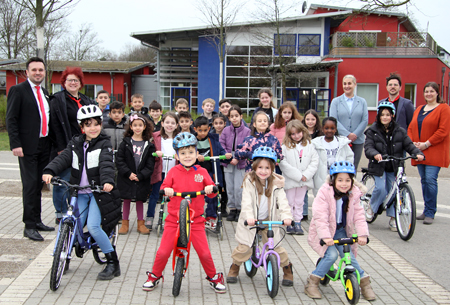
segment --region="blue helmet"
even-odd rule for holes
[[[380,102],[380,103],[377,108],[377,115],[378,113],[379,112],[381,108],[388,108],[392,110],[394,116],[396,111],[395,109],[395,105],[394,107],[393,103],[387,101],[384,101]]]
[[[256,158],[268,158],[274,160],[275,164],[277,161],[277,155],[273,148],[265,146],[261,146],[254,150],[252,157],[252,161],[253,160]]]
[[[333,163],[330,168],[330,175],[332,175],[340,173],[344,173],[355,174],[355,168],[353,163],[346,161],[337,161]]]
[[[175,151],[178,151],[180,148],[192,146],[196,146],[197,144],[197,138],[192,134],[188,132],[183,132],[181,133],[180,133],[176,136],[175,137],[173,141],[173,147]]]

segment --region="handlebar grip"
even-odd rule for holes
[[[216,186],[214,186],[213,189],[213,193],[218,193],[219,191],[218,187]]]
[[[51,178],[51,183],[59,183],[60,181],[60,177],[56,176],[55,176]]]
[[[295,225],[295,221],[293,220],[291,220],[291,222],[290,226],[294,226]],[[283,226],[285,224],[283,219],[282,223],[283,221]]]
[[[323,246],[325,245],[325,243],[321,238],[320,243],[320,245]]]
[[[153,158],[154,157],[157,157],[157,155],[155,151],[154,153],[152,153]]]
[[[246,226],[248,226],[248,223],[246,219],[244,222],[245,227]]]
[[[164,190],[159,190],[159,194],[161,195],[165,195],[165,190],[163,189]]]

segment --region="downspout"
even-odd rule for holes
[[[112,96],[115,96],[112,94],[114,94],[113,75],[115,75],[111,72],[110,71],[111,81],[111,91],[110,96],[114,97]]]
[[[400,25],[408,20],[405,16],[405,20],[404,20],[398,24],[398,28],[397,33],[401,32],[400,31]]]
[[[333,97],[335,98],[337,97],[338,81],[338,64],[335,64],[335,70],[334,87],[334,92]]]
[[[442,73],[441,88],[441,99],[443,99],[444,93],[444,80],[446,69],[446,67],[442,67]]]
[[[129,104],[128,103],[128,85],[125,81],[124,85],[125,89],[125,105]]]

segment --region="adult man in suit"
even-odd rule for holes
[[[395,115],[395,119],[398,124],[406,130],[408,130],[408,127],[412,119],[414,112],[414,106],[411,100],[401,97],[399,93],[402,89],[401,78],[397,73],[391,73],[389,77],[386,78],[386,86],[389,96],[385,99],[379,101],[378,104],[383,101],[387,101],[392,102],[396,110]]]
[[[10,141],[10,147],[14,155],[18,156],[23,190],[23,222],[25,223],[24,236],[35,241],[42,241],[44,240],[38,231],[52,231],[56,229],[49,227],[43,224],[41,218],[41,201],[42,179],[43,170],[49,161],[50,149],[51,143],[48,135],[49,131],[50,108],[48,102],[48,92],[40,86],[45,78],[46,71],[44,62],[41,58],[33,57],[26,62],[26,68],[27,80],[10,88],[7,98],[7,106],[6,123]]]

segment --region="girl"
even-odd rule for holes
[[[70,183],[86,186],[93,181],[95,185],[103,185],[103,191],[112,193],[93,193],[89,188],[78,192],[78,207],[81,213],[80,219],[83,224],[87,222],[87,228],[107,258],[107,265],[103,271],[98,274],[97,280],[110,280],[121,274],[117,254],[107,235],[114,229],[120,218],[121,212],[121,204],[117,190],[113,190],[114,186],[115,170],[113,160],[112,146],[108,136],[101,132],[102,112],[96,105],[89,105],[80,107],[77,113],[77,120],[82,130],[83,134],[74,137],[67,146],[44,170],[43,181],[47,184],[51,182],[52,177],[62,172],[67,168],[71,169]]]
[[[257,220],[264,220],[277,221],[282,220],[287,224],[292,222],[292,217],[285,193],[283,189],[284,183],[284,177],[274,173],[277,155],[273,148],[263,146],[256,149],[253,154],[252,171],[245,176],[243,184],[242,209],[236,229],[235,237],[239,245],[233,250],[232,255],[233,262],[230,268],[227,278],[227,283],[236,283],[239,272],[240,265],[249,259],[252,254],[252,246],[255,239],[256,230],[250,230]],[[278,244],[280,240],[280,234],[279,229],[275,229],[274,241],[277,246],[274,250],[279,254],[280,260],[280,264],[283,269],[284,274],[282,284],[284,286],[293,286],[293,280],[292,265],[289,261],[286,250]],[[263,243],[267,243],[267,229],[262,232]],[[248,221],[248,226],[244,226],[244,221]]]
[[[343,249],[344,245],[338,245],[334,246],[334,239],[350,237],[357,232],[358,236],[358,243],[362,246],[366,244],[369,233],[367,224],[365,220],[364,211],[360,204],[360,198],[362,194],[366,190],[365,187],[355,180],[355,167],[351,162],[343,161],[338,161],[333,163],[330,169],[330,175],[325,183],[320,189],[315,199],[312,207],[313,211],[313,215],[309,231],[308,242],[311,247],[320,255],[321,259],[314,270],[307,279],[307,283],[305,286],[305,293],[311,298],[316,299],[320,299],[321,295],[318,287],[320,279],[324,277],[336,260],[339,254],[341,258],[344,256]],[[369,275],[365,274],[359,265],[356,259],[358,244],[354,244],[351,247],[351,256],[352,266],[359,272],[361,293],[366,300],[370,301],[375,300],[376,297],[371,287]],[[320,246],[320,240],[324,241],[327,246]]]
[[[246,172],[251,171],[251,158],[255,149],[261,146],[265,146],[272,147],[277,154],[278,159],[280,160],[283,158],[282,151],[280,143],[277,138],[272,135],[268,133],[269,119],[265,112],[260,111],[254,115],[254,120],[251,128],[251,132],[238,147],[235,153],[235,158],[241,160],[246,160]]]
[[[135,113],[130,116],[128,125],[124,134],[124,138],[119,147],[117,153],[116,164],[118,172],[117,182],[123,202],[123,215],[122,224],[118,234],[127,234],[129,227],[129,218],[131,199],[136,199],[136,209],[138,221],[137,231],[141,234],[150,234],[150,230],[144,226],[143,202],[147,200],[151,189],[150,181],[156,159],[152,155],[155,150],[155,146],[153,142],[152,135],[153,125],[141,114]]]
[[[227,188],[228,202],[227,204],[230,210],[227,219],[229,221],[238,221],[241,208],[242,189],[241,187],[245,173],[245,160],[239,160],[234,157],[238,145],[244,141],[244,139],[250,135],[250,129],[244,125],[241,108],[237,105],[232,105],[228,113],[228,118],[231,123],[231,125],[225,128],[219,140],[222,146],[227,153],[232,153],[233,157],[230,164],[222,163],[224,171]]]
[[[258,106],[253,113],[253,115],[251,121],[251,125],[254,121],[254,116],[260,111],[262,111],[268,115],[270,123],[269,125],[273,123],[274,119],[278,112],[278,110],[276,109],[272,99],[273,98],[273,94],[271,90],[267,88],[263,88],[259,90],[257,95],[260,100]]]
[[[333,117],[326,117],[322,123],[324,136],[317,137],[312,141],[319,156],[319,166],[314,178],[314,195],[316,195],[319,188],[325,181],[331,165],[336,161],[346,161],[353,162],[353,152],[349,146],[352,141],[345,137],[337,136],[337,120]]]
[[[275,118],[275,122],[270,125],[270,134],[275,135],[281,144],[283,142],[286,131],[286,126],[290,120],[302,120],[301,116],[298,112],[293,103],[289,102],[284,102],[281,106]]]
[[[212,125],[213,125],[210,132],[218,134],[220,138],[220,136],[222,133],[226,125],[227,118],[224,115],[220,114],[214,114],[212,120]]]
[[[392,102],[382,101],[377,108],[376,122],[365,131],[366,137],[364,147],[365,154],[369,161],[369,172],[374,175],[375,183],[375,187],[371,197],[370,206],[366,207],[366,217],[369,222],[373,218],[374,212],[377,212],[382,202],[391,188],[395,179],[399,162],[397,161],[377,163],[382,160],[382,156],[386,154],[402,158],[405,150],[411,155],[416,154],[419,161],[423,160],[423,153],[415,146],[405,130],[394,120],[395,108]],[[392,205],[386,212],[387,216],[390,216],[389,227],[392,231],[397,231],[395,219],[395,210],[394,205]]]
[[[169,162],[168,167],[168,171],[176,164],[174,159],[168,161],[160,159],[163,155],[172,156],[176,153],[173,147],[173,138],[180,132],[179,127],[179,120],[177,115],[173,112],[168,112],[163,115],[161,122],[161,131],[153,133],[153,138],[157,156],[153,173],[151,177],[152,191],[149,198],[147,214],[145,225],[150,231],[152,230],[156,204],[158,200],[160,187],[166,174],[166,162]]]
[[[312,179],[318,167],[319,157],[314,147],[311,143],[310,137],[307,128],[298,120],[294,120],[288,123],[282,147],[283,154],[285,157],[280,163],[280,167],[286,180],[285,187],[287,197],[295,223],[295,227],[288,226],[287,233],[292,234],[303,235],[304,233],[301,227],[301,221],[303,217],[303,207],[305,195],[308,189],[312,189],[314,186]]]

